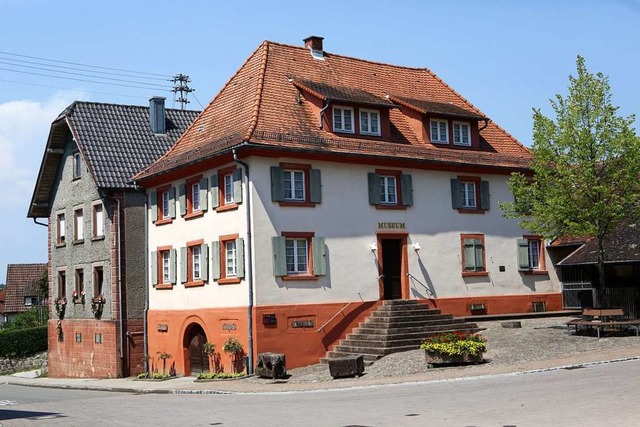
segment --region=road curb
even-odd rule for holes
[[[473,381],[485,378],[494,378],[504,376],[520,376],[564,370],[568,370],[629,361],[640,360],[640,356],[629,356],[614,359],[580,363],[545,368],[520,371],[440,379],[426,380],[413,380],[394,382],[382,382],[378,383],[348,386],[334,386],[305,390],[287,390],[271,391],[267,390],[257,391],[237,391],[206,389],[144,389],[129,387],[104,387],[85,385],[51,384],[43,384],[27,383],[23,381],[17,381],[5,380],[2,384],[41,388],[71,390],[101,391],[137,394],[164,394],[195,395],[224,395],[247,394],[272,394],[295,393],[322,392],[359,389],[379,387],[389,387],[413,384],[422,384],[459,381]]]

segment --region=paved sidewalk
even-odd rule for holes
[[[390,355],[378,361],[366,369],[364,376],[360,377],[333,380],[329,375],[327,365],[317,365],[289,370],[290,377],[286,380],[274,380],[251,377],[242,379],[206,382],[194,382],[194,377],[182,377],[160,382],[137,380],[131,378],[117,379],[79,379],[29,378],[25,376],[0,376],[0,384],[14,384],[28,386],[149,393],[262,393],[312,391],[418,382],[450,380],[491,375],[520,374],[600,363],[609,363],[623,360],[640,359],[640,338],[634,336],[611,336],[599,339],[589,336],[576,336],[568,334],[565,325],[566,317],[540,319],[522,319],[522,329],[502,329],[500,321],[485,322],[480,325],[488,329],[482,333],[488,339],[489,351],[485,354],[486,364],[445,368],[427,369],[422,350],[417,350]]]

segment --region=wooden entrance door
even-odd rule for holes
[[[194,375],[208,370],[208,359],[203,350],[204,343],[206,342],[206,337],[202,329],[198,324],[192,328],[188,344],[189,364],[189,375]]]

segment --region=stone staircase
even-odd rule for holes
[[[477,324],[468,322],[461,318],[455,318],[450,314],[442,314],[439,309],[431,309],[427,305],[414,300],[385,300],[382,305],[334,347],[321,362],[326,364],[330,358],[336,358],[362,355],[366,365],[370,365],[378,359],[392,353],[418,349],[426,338],[448,332],[466,332],[471,333],[480,331],[485,328],[478,328]]]

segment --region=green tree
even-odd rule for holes
[[[605,254],[604,241],[613,230],[622,223],[635,219],[637,209],[640,205],[640,194],[638,182],[640,174],[640,140],[633,129],[634,116],[624,117],[617,115],[618,107],[613,106],[608,78],[601,73],[591,74],[586,68],[584,58],[577,56],[577,76],[569,76],[570,83],[567,96],[556,95],[550,102],[556,117],[547,117],[538,109],[534,109],[533,117],[532,176],[513,174],[508,183],[515,201],[501,203],[500,207],[507,218],[521,219],[520,227],[550,239],[562,236],[589,236],[597,239],[598,249],[597,263],[600,287],[606,286],[604,270]]]

